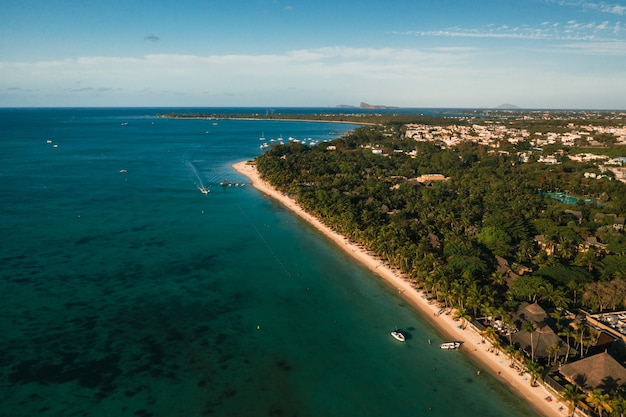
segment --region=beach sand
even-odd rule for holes
[[[398,272],[391,269],[379,259],[330,229],[313,216],[304,211],[296,202],[278,191],[260,178],[255,166],[244,161],[232,165],[235,170],[249,178],[255,188],[273,198],[308,222],[356,260],[360,262],[396,289],[401,296],[452,341],[463,342],[460,350],[471,357],[477,365],[477,374],[488,372],[496,378],[506,384],[519,396],[525,400],[541,414],[547,417],[567,416],[567,405],[558,401],[556,392],[540,384],[534,387],[530,386],[530,377],[526,372],[522,375],[515,369],[510,367],[511,360],[502,352],[494,351],[488,342],[484,342],[480,335],[469,327],[462,329],[460,321],[455,321],[450,314],[439,314],[441,307],[426,298],[424,293],[415,288]]]

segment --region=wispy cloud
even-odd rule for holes
[[[158,42],[160,39],[160,37],[156,35],[152,34],[148,35],[143,38],[148,41],[154,42]]]
[[[589,55],[616,56],[621,57],[626,56],[626,42],[587,42],[583,43],[579,43],[565,44],[560,47],[567,48],[580,54]]]
[[[518,26],[498,25],[488,25],[476,28],[455,27],[437,30],[419,31],[396,31],[391,33],[399,35],[404,35],[430,37],[473,38],[513,39],[522,40],[581,41],[616,41],[623,37],[621,22],[612,23],[608,21],[583,23],[571,20],[565,23],[553,22],[543,22],[537,26],[523,25]]]
[[[613,3],[599,2],[595,2],[580,0],[582,1],[562,0],[551,0],[547,3],[556,4],[563,6],[574,7],[584,11],[588,11],[606,13],[616,15],[626,15],[626,6],[618,4]]]
[[[461,69],[475,51],[471,48],[412,49],[327,47],[315,49],[295,50],[280,54],[238,55],[214,55],[206,56],[171,54],[154,54],[137,58],[125,57],[84,57],[56,61],[24,62],[0,62],[0,86],[27,87],[23,80],[28,80],[28,88],[36,79],[35,88],[50,88],[73,93],[96,91],[106,92],[112,86],[126,91],[166,85],[173,91],[227,90],[231,88],[244,90],[249,88],[258,89],[260,84],[282,89],[289,85],[309,85],[311,80],[364,80],[383,79],[405,80],[429,75],[439,76],[442,68],[450,68],[452,72],[462,73]],[[76,79],[83,80],[83,85],[76,85]]]

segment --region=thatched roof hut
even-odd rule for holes
[[[536,324],[545,322],[549,317],[545,310],[537,303],[530,304],[526,302],[521,303],[519,308],[515,314],[516,319],[520,321],[528,321],[532,322]]]
[[[553,330],[548,325],[542,324],[538,325],[534,325],[535,330],[531,333],[526,330],[521,330],[515,333],[510,337],[514,345],[517,345],[528,354],[530,355],[533,350],[531,346],[531,340],[534,347],[534,354],[535,358],[547,358],[555,353],[549,353],[548,348],[554,344],[559,345],[559,356],[565,355],[567,351],[567,346],[559,336],[555,334]]]
[[[598,389],[605,393],[613,392],[621,386],[626,384],[626,369],[620,362],[615,359],[607,352],[603,352],[577,361],[569,364],[564,365],[560,368],[560,372],[567,380],[585,390],[592,391]]]

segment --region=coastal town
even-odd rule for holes
[[[511,121],[506,119],[500,122],[492,120],[483,124],[459,125],[455,124],[443,125],[406,124],[406,137],[419,141],[441,143],[448,147],[453,147],[465,142],[472,142],[493,148],[494,152],[510,153],[506,145],[514,146],[522,142],[530,144],[530,149],[516,152],[521,162],[527,162],[532,158],[547,164],[557,164],[562,162],[564,158],[583,163],[589,162],[597,166],[599,173],[589,173],[588,176],[594,178],[608,175],[626,183],[626,171],[623,167],[626,157],[612,157],[596,152],[606,148],[607,143],[615,147],[623,147],[626,156],[626,113],[616,113],[610,117],[602,119],[603,125],[597,125],[587,121],[591,116],[595,121],[599,115],[595,113],[579,114],[584,117],[574,122],[566,122],[564,126],[552,131],[513,127]],[[521,119],[532,126],[533,116],[525,115]],[[553,153],[544,152],[545,146],[560,147]],[[553,115],[541,114],[540,120],[555,120]],[[580,151],[574,154],[569,153],[563,149],[575,147]]]

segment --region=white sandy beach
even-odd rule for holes
[[[558,401],[555,393],[542,385],[534,387],[530,386],[530,378],[528,374],[519,375],[518,371],[510,367],[510,361],[503,352],[490,352],[490,344],[482,342],[483,338],[469,327],[465,329],[460,329],[460,322],[452,320],[452,315],[438,314],[440,307],[426,299],[423,293],[415,288],[397,272],[388,267],[378,259],[324,225],[314,217],[306,212],[294,201],[276,190],[267,183],[260,179],[256,167],[244,161],[234,164],[233,168],[238,172],[248,177],[255,188],[273,198],[311,224],[355,259],[383,278],[400,293],[403,298],[420,312],[451,340],[464,342],[460,350],[473,358],[477,364],[477,372],[488,372],[508,385],[515,392],[543,415],[548,417],[567,416],[567,405]],[[547,401],[548,396],[553,401]]]

